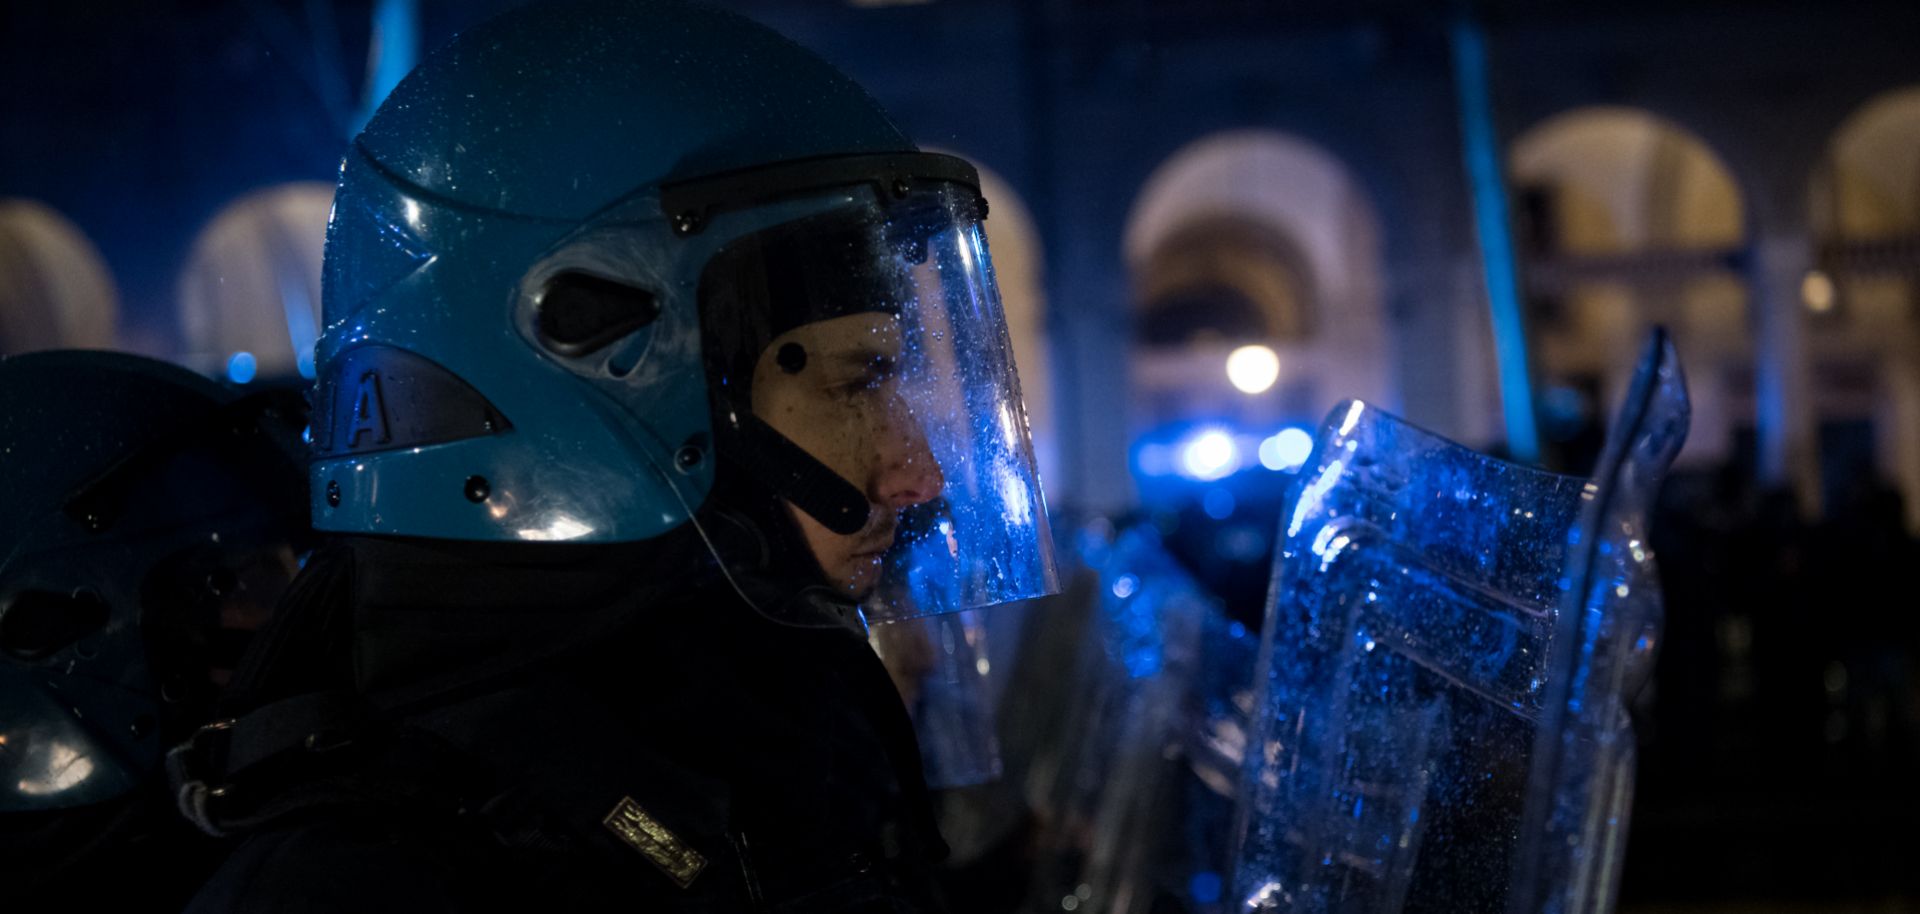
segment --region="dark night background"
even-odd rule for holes
[[[1640,719],[1641,771],[1621,908],[1634,911],[1920,911],[1920,628],[1914,533],[1920,524],[1920,4],[1849,2],[1550,2],[942,0],[910,4],[739,0],[731,5],[815,50],[865,84],[918,142],[976,160],[995,182],[992,230],[1050,498],[1061,513],[1147,522],[1232,617],[1258,630],[1284,473],[1257,446],[1285,428],[1309,429],[1341,398],[1359,395],[1466,444],[1512,454],[1474,220],[1454,27],[1469,20],[1486,36],[1491,123],[1507,181],[1542,466],[1586,473],[1644,327],[1674,327],[1697,402],[1695,433],[1663,496],[1655,538],[1667,590],[1666,640]],[[124,347],[218,373],[244,351],[263,377],[298,373],[287,330],[315,307],[325,190],[367,105],[378,14],[404,14],[424,50],[511,2],[10,2],[0,18],[0,353],[62,344]],[[1268,345],[1284,367],[1268,393],[1252,398],[1227,385],[1220,360],[1238,345]],[[1187,450],[1209,428],[1238,442],[1230,465],[1193,468]],[[63,308],[96,314],[91,334],[48,335]]]

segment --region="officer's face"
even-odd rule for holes
[[[863,491],[872,505],[865,529],[847,537],[830,531],[806,513],[790,506],[810,547],[831,582],[863,599],[877,582],[883,555],[892,544],[899,510],[937,498],[945,482],[916,419],[901,396],[894,368],[902,350],[898,319],[883,313],[861,313],[804,325],[774,339],[760,357],[753,378],[752,408],[764,421]]]

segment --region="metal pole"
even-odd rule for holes
[[[1464,14],[1452,24],[1451,39],[1460,127],[1493,330],[1508,448],[1514,461],[1537,464],[1540,455],[1527,353],[1527,339],[1520,297],[1516,256],[1508,217],[1507,196],[1499,147],[1494,130],[1485,37],[1477,22]]]
[[[417,0],[377,0],[372,14],[373,28],[363,100],[355,122],[350,127],[349,136],[357,135],[392,90],[415,65],[419,54],[419,13]]]

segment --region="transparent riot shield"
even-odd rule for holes
[[[1611,909],[1631,790],[1632,738],[1624,706],[1649,670],[1660,605],[1645,529],[1647,508],[1685,433],[1689,409],[1676,356],[1664,333],[1654,334],[1593,480],[1554,475],[1487,458],[1355,401],[1336,410],[1322,430],[1285,516],[1256,678],[1259,693],[1241,788],[1234,893],[1243,910],[1267,912],[1604,912]]]
[[[927,786],[937,790],[979,785],[1001,776],[1001,761],[990,694],[986,625],[978,609],[871,624],[868,639],[883,661],[915,725]]]
[[[1182,812],[1189,784],[1181,752],[1194,723],[1194,687],[1200,665],[1203,628],[1219,609],[1166,551],[1152,528],[1138,525],[1107,536],[1090,534],[1079,537],[1071,560],[1074,583],[1062,612],[1049,614],[1049,622],[1078,621],[1062,640],[1071,643],[1071,657],[1037,658],[1056,671],[1044,691],[1062,712],[1040,720],[1012,713],[1012,722],[1044,725],[1044,732],[1016,736],[1030,760],[1024,765],[1027,799],[1043,826],[1038,838],[1029,909],[1124,914],[1162,909],[1163,900],[1183,894],[1186,874]]]

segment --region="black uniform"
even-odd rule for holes
[[[336,547],[312,563],[271,642],[292,646],[261,660],[254,703],[327,684],[353,711],[314,715],[292,748],[235,776],[227,796],[211,800],[212,824],[246,830],[250,836],[189,909],[193,912],[391,910],[921,911],[932,908],[925,866],[946,853],[932,822],[910,720],[848,603],[796,573],[734,574],[751,607],[699,549],[623,547],[512,548],[358,539]],[[352,670],[327,659],[351,655]]]

